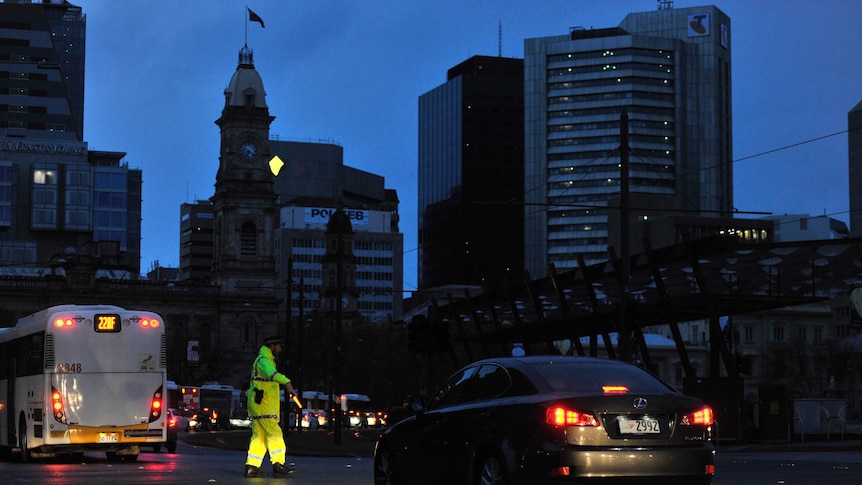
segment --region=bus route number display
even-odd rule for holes
[[[96,314],[94,317],[94,328],[96,332],[106,332],[115,333],[121,331],[121,320],[119,314]]]

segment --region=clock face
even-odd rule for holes
[[[257,156],[257,149],[256,145],[250,142],[248,142],[243,144],[240,148],[240,155],[242,159],[247,161],[254,160]]]

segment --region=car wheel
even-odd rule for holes
[[[176,442],[172,442],[174,443],[168,443],[167,446],[167,451],[172,454],[174,454],[176,451],[176,446],[177,446]]]
[[[161,445],[155,445],[153,446],[153,450],[155,453],[159,453],[161,449]]]
[[[374,481],[375,485],[395,485],[398,483],[393,474],[393,459],[391,452],[384,447],[376,452],[374,463]]]
[[[476,474],[476,485],[507,485],[509,481],[507,470],[500,454],[496,452],[484,452],[477,463]]]

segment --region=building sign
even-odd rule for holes
[[[688,37],[710,36],[709,19],[709,14],[694,14],[688,16]]]
[[[86,154],[86,145],[61,143],[54,142],[50,143],[41,143],[25,142],[14,140],[5,139],[0,141],[0,151],[24,152],[31,153],[55,153],[78,154]]]
[[[188,365],[193,366],[197,366],[200,360],[199,347],[199,339],[189,339],[187,343],[187,361]]]
[[[305,210],[305,223],[323,224],[327,224],[332,214],[333,214],[338,210],[334,208],[310,208],[308,206]],[[369,220],[370,211],[365,210],[347,209],[343,209],[344,212],[348,217],[353,226],[362,225],[367,225]]]

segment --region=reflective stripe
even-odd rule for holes
[[[258,419],[278,419],[278,416],[276,415],[263,415],[259,416],[252,416],[249,418],[253,420]]]
[[[267,378],[263,378],[255,377],[251,380],[255,381],[264,382],[271,382],[271,379]]]

